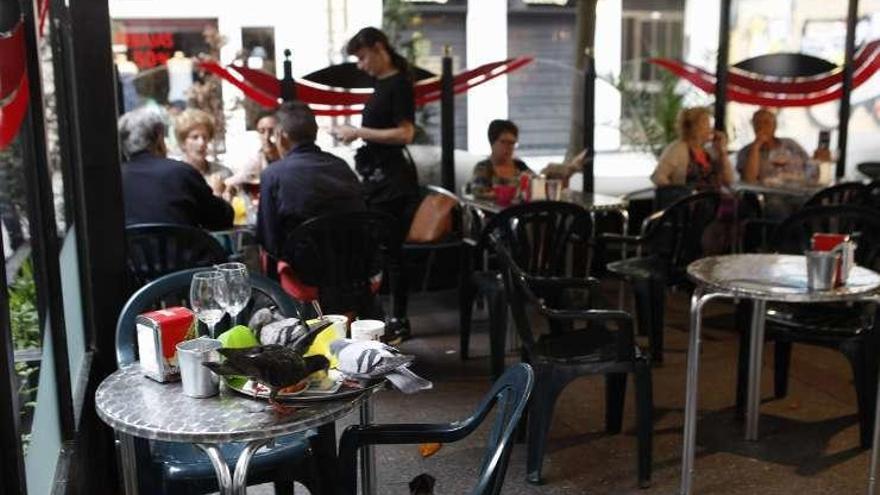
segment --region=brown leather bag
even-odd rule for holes
[[[452,232],[453,224],[453,211],[458,203],[454,198],[441,194],[430,194],[422,200],[413,218],[406,240],[410,243],[429,243],[441,241]]]

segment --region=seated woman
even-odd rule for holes
[[[208,161],[208,143],[214,139],[215,127],[213,118],[206,112],[196,109],[186,109],[175,119],[175,133],[179,147],[182,153],[182,160],[195,168],[203,176],[215,195],[229,198],[233,195],[231,190],[227,190],[223,181],[233,175],[230,169],[213,161]]]
[[[727,139],[725,133],[712,129],[710,111],[704,107],[694,107],[683,110],[678,117],[678,130],[679,138],[666,147],[660,157],[656,168],[651,177],[652,182],[658,186],[685,186],[697,189],[716,189],[722,186],[729,186],[733,181],[733,174],[727,151]]]
[[[501,184],[516,184],[520,174],[535,175],[525,163],[513,157],[518,139],[518,128],[512,121],[497,119],[491,122],[488,128],[488,137],[491,147],[491,153],[488,158],[477,163],[474,168],[472,179],[469,184],[471,193],[478,198],[494,198],[493,186]]]

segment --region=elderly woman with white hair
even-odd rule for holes
[[[140,108],[125,114],[119,119],[118,126],[120,145],[127,161],[122,168],[122,177],[126,224],[147,223],[167,223],[188,225],[210,229],[224,229],[232,226],[233,214],[231,206],[213,194],[211,189],[196,169],[186,163],[166,158],[167,151],[164,140],[165,126],[163,118],[157,111],[147,108]]]

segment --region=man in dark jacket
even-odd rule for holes
[[[166,149],[164,140],[165,126],[162,117],[154,110],[143,108],[125,114],[119,119],[118,128],[122,151],[129,161],[122,166],[122,177],[126,224],[151,223],[167,223],[187,225],[213,230],[230,228],[233,220],[233,208],[225,201],[213,195],[211,189],[197,170],[183,162],[166,158]]]
[[[360,182],[346,162],[331,154],[322,151],[314,142],[317,132],[317,124],[313,114],[306,104],[297,101],[284,103],[276,113],[278,122],[275,129],[274,140],[282,158],[265,169],[261,174],[260,187],[261,191],[257,225],[257,236],[264,249],[275,256],[279,255],[287,235],[298,225],[312,217],[329,214],[362,211],[366,209]]]

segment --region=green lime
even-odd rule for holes
[[[222,343],[223,347],[232,348],[245,348],[260,345],[260,343],[248,327],[243,325],[238,325],[217,336],[217,339]],[[227,376],[226,381],[229,386],[241,389],[247,381],[247,378],[242,376]]]

